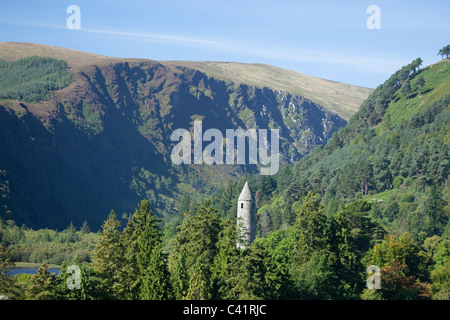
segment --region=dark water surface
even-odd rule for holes
[[[36,271],[40,268],[13,268],[9,270],[7,274],[12,275],[23,274],[21,273],[30,274],[36,274]],[[56,276],[57,275],[58,275],[60,271],[60,268],[51,268],[47,271],[51,273],[54,272]]]

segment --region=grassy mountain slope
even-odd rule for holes
[[[113,58],[91,53],[45,45],[29,43],[9,42],[2,42],[0,45],[0,55],[4,61],[12,61],[27,57],[34,56],[49,57],[66,61],[72,68],[76,69],[82,66],[96,64],[104,62],[112,62],[120,59]]]
[[[390,126],[395,126],[403,120],[408,120],[415,114],[430,104],[437,100],[450,91],[450,81],[448,80],[450,76],[450,64],[446,61],[442,61],[424,68],[420,74],[426,82],[420,93],[417,89],[409,94],[405,94],[400,91],[396,92],[393,98],[394,103],[391,103],[386,110],[386,114],[390,122]],[[416,77],[410,81],[412,88],[416,88],[417,78]]]
[[[374,89],[365,88],[309,76],[297,72],[263,64],[249,64],[226,62],[165,61],[159,61],[165,68],[175,69],[181,66],[188,67],[205,73],[209,76],[220,79],[262,88],[265,87],[301,95],[336,113],[346,120],[357,111],[362,103]],[[90,53],[44,45],[25,43],[0,43],[0,56],[3,60],[10,61],[35,55],[65,60],[75,71],[81,70],[85,67],[94,64],[99,66],[110,63],[116,63],[122,61],[149,61],[141,59],[124,59],[108,57]]]
[[[194,68],[214,77],[228,79],[237,83],[244,83],[259,87],[267,87],[298,94],[317,102],[326,108],[335,112],[343,118],[347,120],[358,110],[361,104],[373,90],[368,88],[360,87],[309,76],[289,70],[282,69],[274,66],[259,64],[251,64],[220,62],[202,62],[175,61],[171,62],[164,62],[176,65],[182,65]]]

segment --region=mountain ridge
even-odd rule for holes
[[[299,94],[319,103],[323,106],[336,113],[347,120],[357,111],[361,103],[374,89],[355,86],[339,82],[310,76],[291,70],[284,69],[274,66],[258,63],[245,63],[210,61],[164,61],[170,64],[188,66],[202,71],[213,76],[233,81],[239,83],[245,83],[253,85],[257,87],[270,87],[279,90]]]
[[[9,61],[34,55],[40,55],[65,60],[74,70],[84,70],[83,68],[94,63],[102,65],[110,63],[129,62],[148,62],[159,63],[167,68],[176,68],[182,66],[201,71],[210,76],[227,81],[249,84],[260,88],[267,87],[277,90],[298,94],[316,102],[347,120],[356,112],[361,104],[374,89],[371,89],[305,75],[295,71],[258,63],[221,62],[217,61],[170,61],[139,58],[120,58],[105,56],[93,53],[39,44],[12,42],[0,42],[0,58],[4,60]]]
[[[99,226],[112,208],[122,214],[131,211],[141,199],[148,199],[158,216],[169,222],[178,209],[181,199],[186,194],[199,199],[211,194],[224,180],[233,179],[258,171],[258,165],[174,165],[170,159],[170,151],[174,145],[170,138],[172,132],[180,127],[192,130],[193,120],[203,119],[203,130],[215,128],[223,132],[227,129],[276,128],[280,130],[280,166],[297,160],[316,146],[325,143],[337,129],[345,125],[346,121],[337,114],[305,96],[272,88],[221,79],[191,67],[145,59],[112,58],[49,46],[18,43],[0,43],[0,59],[11,62],[37,55],[66,61],[69,69],[74,75],[74,80],[65,88],[48,91],[48,99],[32,103],[15,99],[0,99],[1,124],[0,129],[0,184],[2,192],[3,217],[8,211],[18,223],[24,223],[32,227],[65,227],[72,221],[79,226],[86,220],[93,226]]]

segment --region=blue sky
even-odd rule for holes
[[[0,42],[7,41],[41,43],[117,57],[144,58],[163,60],[227,61],[268,64],[331,80],[374,88],[383,82],[396,70],[420,56],[424,61],[424,65],[435,63],[441,58],[436,54],[441,47],[450,44],[450,1],[395,1],[362,0],[356,1],[284,1],[260,0],[256,1],[236,0],[219,1],[209,0],[190,1],[186,0],[143,1],[139,0],[124,1],[104,0],[52,0],[26,1],[0,1]],[[81,10],[81,30],[71,30],[66,27],[66,20],[71,15],[66,12],[68,5],[78,5]],[[366,22],[370,15],[366,10],[371,4],[380,7],[381,29],[368,29]]]

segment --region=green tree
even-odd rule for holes
[[[14,281],[7,273],[9,270],[9,268],[15,265],[11,258],[11,252],[7,248],[0,244],[0,295],[5,295],[12,298],[15,294],[17,288]]]
[[[396,219],[399,213],[399,208],[400,210],[398,203],[395,201],[391,201],[387,206],[384,211],[384,217],[388,219],[391,223],[394,219]]]
[[[376,243],[372,250],[368,265],[376,265],[381,268],[387,266],[393,266],[394,263],[398,263],[402,268],[402,272],[404,272],[405,276],[413,276],[418,279],[425,281],[429,279],[428,268],[428,260],[425,253],[414,243],[408,233],[404,233],[400,238],[393,235],[386,235],[384,240],[380,243]]]
[[[62,235],[62,241],[66,243],[72,243],[76,242],[80,240],[80,238],[77,233],[76,228],[73,224],[73,222],[70,222],[70,224],[68,228],[64,230],[63,231],[61,235]]]
[[[174,241],[171,253],[169,257],[169,269],[172,274],[172,283],[177,283],[177,295],[183,292],[184,284],[185,275],[179,272],[179,277],[174,277],[175,266],[180,264],[177,260],[181,259],[185,260],[185,264],[187,267],[187,274],[190,280],[190,285],[195,283],[197,286],[202,281],[208,281],[203,288],[207,288],[211,290],[206,296],[212,296],[211,274],[213,269],[214,259],[217,253],[217,245],[221,225],[221,221],[216,209],[212,207],[210,200],[206,200],[197,212],[191,215],[186,216]],[[190,297],[197,288],[191,290],[189,285],[188,294]],[[201,256],[201,270],[198,264],[200,263],[198,260]],[[197,266],[195,272],[197,273],[194,278],[194,266]]]
[[[431,295],[431,292],[429,284],[417,281],[416,276],[408,275],[405,271],[406,267],[397,261],[383,267],[382,267],[380,272],[381,276],[381,288],[374,293],[375,290],[370,290],[376,297],[376,299],[383,300],[410,300],[429,299]],[[366,290],[362,297],[367,297],[369,289]]]
[[[82,234],[86,234],[90,233],[90,229],[88,223],[85,221],[84,221],[82,226],[80,230]]]
[[[333,251],[337,254],[336,272],[341,282],[346,285],[345,296],[354,298],[358,296],[363,289],[364,283],[364,266],[362,263],[362,259],[371,246],[373,241],[377,239],[379,228],[376,224],[371,221],[368,215],[371,209],[371,205],[367,202],[363,200],[357,200],[345,206],[341,206],[335,216],[332,227],[334,235],[333,244]]]
[[[212,295],[211,279],[210,272],[207,268],[208,263],[206,255],[202,254],[197,257],[196,261],[193,266],[190,277],[189,288],[186,295],[186,300],[207,300],[211,299]]]
[[[178,256],[175,260],[174,268],[171,274],[171,280],[173,291],[174,298],[177,300],[182,300],[186,298],[189,287],[189,280],[190,280],[186,264],[185,251],[178,252]]]
[[[431,273],[432,286],[431,286],[433,294],[432,298],[436,300],[450,300],[450,258],[444,264],[436,267]]]
[[[366,158],[362,157],[357,163],[354,169],[354,175],[356,180],[359,184],[359,189],[362,195],[367,195],[369,186],[370,179],[372,174],[372,165],[370,161]]]
[[[411,88],[410,81],[408,80],[402,85],[401,89],[401,93],[406,96],[406,99],[409,100],[409,95],[410,95],[412,91],[412,86]]]
[[[323,207],[320,203],[318,197],[311,192],[303,199],[302,206],[296,211],[297,217],[295,226],[299,229],[300,234],[299,239],[294,248],[294,263],[301,263],[314,251],[320,251],[328,249],[329,239],[329,230],[326,221],[326,217],[323,213]]]
[[[274,261],[263,246],[261,242],[257,240],[241,254],[242,256],[238,263],[238,267],[236,272],[231,280],[232,285],[230,298],[234,299],[255,300],[266,299],[275,299],[279,298],[279,290],[283,283],[283,275],[277,267]]]
[[[331,257],[330,255],[324,255],[317,251],[311,253],[308,258],[302,264],[294,264],[291,270],[292,280],[296,289],[295,299],[308,300],[322,300],[339,299],[343,291],[339,288],[340,280],[337,275],[334,266],[335,261]]]
[[[40,100],[48,98],[48,91],[61,89],[65,87],[73,81],[74,77],[65,61],[44,57],[32,56],[13,61],[8,63],[4,62],[0,63],[0,72],[2,75],[0,78],[0,98],[7,99],[15,99],[30,102],[36,102]]]
[[[144,225],[141,233],[137,235],[137,247],[136,258],[137,266],[140,271],[139,281],[141,281],[140,288],[140,298],[146,300],[161,300],[171,298],[170,278],[166,263],[162,252],[161,239],[161,235],[158,229],[157,223],[158,221],[149,207],[148,201],[142,201],[135,214],[138,215],[143,215],[141,221]]]
[[[436,183],[435,183],[430,187],[424,207],[425,227],[428,236],[437,235],[441,235],[446,227],[448,222],[448,218],[444,211],[444,207],[446,206],[447,202],[443,198],[442,193]]]
[[[422,89],[425,85],[425,81],[423,77],[424,76],[419,76],[416,81],[415,84],[416,87],[419,93],[419,98],[421,95],[421,91]]]
[[[432,286],[432,290],[433,294],[432,298],[438,300],[450,300],[450,240],[443,240],[435,246],[435,248],[433,256],[433,260],[435,264],[431,273]]]
[[[260,191],[262,200],[263,202],[268,199],[272,196],[272,192],[276,189],[276,183],[272,176],[267,175],[263,175],[259,177],[258,186],[258,190]]]
[[[319,201],[319,198],[311,192],[303,199],[302,205],[297,211],[297,218],[295,226],[299,232],[298,241],[294,244],[292,263],[291,267],[289,271],[293,281],[296,293],[298,299],[331,299],[340,296],[340,281],[338,281],[335,267],[337,262],[337,256],[332,252],[331,241],[332,243],[331,229],[323,212],[323,208]]]
[[[116,213],[112,210],[102,227],[102,233],[94,252],[93,267],[96,273],[101,280],[102,290],[108,294],[108,298],[119,298],[120,286],[121,286],[120,271],[124,266],[124,255],[125,251],[122,241],[122,237],[120,229],[121,222],[116,219]]]
[[[228,219],[222,222],[222,226],[218,236],[218,240],[216,244],[217,250],[213,263],[211,271],[212,275],[213,289],[213,299],[226,299],[230,298],[231,285],[230,280],[236,273],[236,267],[238,264],[240,257],[240,250],[236,247],[237,239],[237,233],[236,224],[234,219]]]
[[[30,286],[26,290],[25,294],[27,299],[32,300],[51,300],[55,298],[56,286],[56,282],[55,273],[49,273],[47,265],[45,261],[31,278]]]
[[[166,262],[161,251],[161,245],[156,245],[153,249],[150,254],[149,260],[149,264],[145,270],[143,275],[141,287],[140,298],[144,300],[166,300],[172,298],[172,290],[170,280],[170,275],[168,271]]]
[[[379,153],[375,155],[373,166],[373,179],[374,177],[376,187],[378,191],[384,191],[392,187],[392,176],[389,167],[390,161],[387,153],[383,151],[379,151]]]
[[[272,294],[271,295],[272,299],[280,299],[284,300],[297,299],[298,295],[295,289],[290,272],[293,260],[292,254],[296,243],[298,241],[299,235],[298,229],[293,226],[272,232],[266,237],[258,239],[259,243],[265,250],[265,256],[268,261],[267,265],[271,265],[267,278],[274,279],[277,281],[271,281]]]
[[[125,299],[130,299],[135,300],[140,299],[141,285],[152,249],[158,242],[158,236],[159,232],[157,228],[158,219],[152,213],[149,200],[142,200],[138,205],[135,211],[131,216],[122,234],[122,240],[124,248],[124,255],[121,259],[125,262],[122,268],[120,268],[118,277],[123,285],[120,286],[121,296]],[[149,238],[145,239],[144,233],[147,233]]]
[[[85,262],[80,262],[77,255],[74,260],[71,262],[64,261],[61,267],[60,272],[56,279],[57,284],[56,295],[56,299],[61,300],[95,300],[107,297],[107,295],[102,290],[101,281],[95,273],[91,265]],[[80,289],[75,288],[71,289],[68,286],[67,282],[71,274],[67,273],[67,270],[70,265],[74,265],[80,267]]]
[[[438,55],[442,55],[441,56],[443,60],[444,55],[446,55],[447,60],[450,54],[450,45],[446,45],[448,46],[445,46],[441,49],[439,49]]]
[[[179,212],[182,214],[189,212],[189,206],[191,201],[191,197],[186,194],[184,194],[180,202],[179,207]]]
[[[443,48],[443,52],[446,56],[447,60],[449,58],[450,52],[450,45],[448,45]]]
[[[423,61],[420,57],[416,59],[412,62],[412,64],[415,72],[416,67],[419,71],[421,64],[422,66]]]

